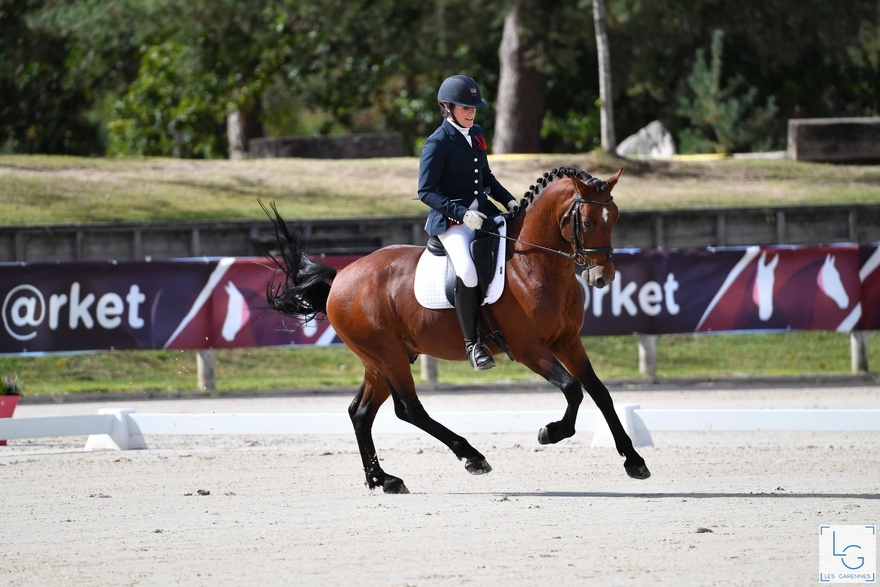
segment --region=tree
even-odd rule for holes
[[[695,65],[687,81],[694,95],[691,100],[684,96],[679,97],[679,112],[690,120],[691,127],[682,130],[680,137],[681,151],[686,153],[707,152],[728,153],[747,150],[766,150],[770,143],[769,137],[763,134],[776,115],[778,109],[772,96],[768,98],[765,107],[756,107],[757,87],[747,87],[742,76],[734,76],[722,87],[723,46],[724,34],[719,28],[713,32],[711,51],[711,61],[707,63],[703,50],[698,48]]]
[[[598,59],[599,79],[599,97],[601,132],[601,146],[607,153],[612,153],[616,150],[617,144],[614,127],[613,98],[611,67],[611,58],[606,27],[605,6],[605,0],[593,0],[593,11]]]
[[[511,7],[504,20],[502,39],[499,49],[500,71],[497,104],[497,114],[493,148],[493,153],[532,153],[540,151],[541,126],[544,113],[544,91],[547,77],[534,63],[535,55],[531,55],[529,48],[535,46],[533,39],[534,33],[524,26],[523,19],[528,8],[535,8],[524,3]]]
[[[0,7],[0,153],[64,153],[87,155],[100,152],[99,138],[96,127],[86,117],[89,100],[88,92],[77,73],[77,61],[68,59],[72,49],[66,39],[31,25],[28,20],[35,3],[27,0],[6,0]]]

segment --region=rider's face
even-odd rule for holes
[[[456,122],[460,125],[466,128],[471,128],[474,124],[476,108],[472,107],[465,107],[453,104],[451,106],[451,112]]]

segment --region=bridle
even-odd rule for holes
[[[609,195],[608,201],[602,201],[576,197],[565,216],[570,216],[571,226],[571,239],[574,249],[574,254],[524,241],[512,237],[497,235],[507,240],[537,248],[563,256],[583,266],[585,271],[612,261],[613,257],[613,247],[603,247],[593,248],[584,246],[581,230],[580,204],[593,204],[603,206],[610,205],[613,201],[613,197]],[[597,263],[589,263],[587,255],[606,255],[605,259]],[[482,232],[487,232],[481,229]]]
[[[585,199],[578,197],[574,201],[568,214],[571,218],[571,240],[575,250],[574,255],[568,255],[579,264],[584,266],[586,270],[611,262],[613,257],[613,247],[610,246],[606,247],[590,248],[584,246],[581,230],[580,204],[594,204],[602,206],[607,206],[613,202],[613,197],[609,195],[608,201],[604,201]],[[603,261],[596,263],[589,264],[587,255],[604,255],[607,257]]]

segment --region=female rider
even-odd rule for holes
[[[429,236],[438,236],[452,262],[457,278],[455,293],[455,307],[465,341],[466,356],[474,370],[485,370],[495,366],[494,359],[480,340],[476,329],[481,302],[477,274],[470,252],[470,244],[485,220],[498,214],[498,208],[488,200],[488,195],[514,213],[519,207],[519,203],[496,179],[488,165],[486,139],[481,127],[474,124],[476,109],[487,105],[475,80],[463,75],[455,75],[446,79],[440,86],[437,98],[444,120],[441,125],[425,142],[420,160],[418,198],[431,208],[425,228]]]

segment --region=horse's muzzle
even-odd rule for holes
[[[616,276],[616,272],[612,264],[604,264],[594,266],[582,272],[582,277],[585,283],[599,289],[603,288],[612,282]]]

